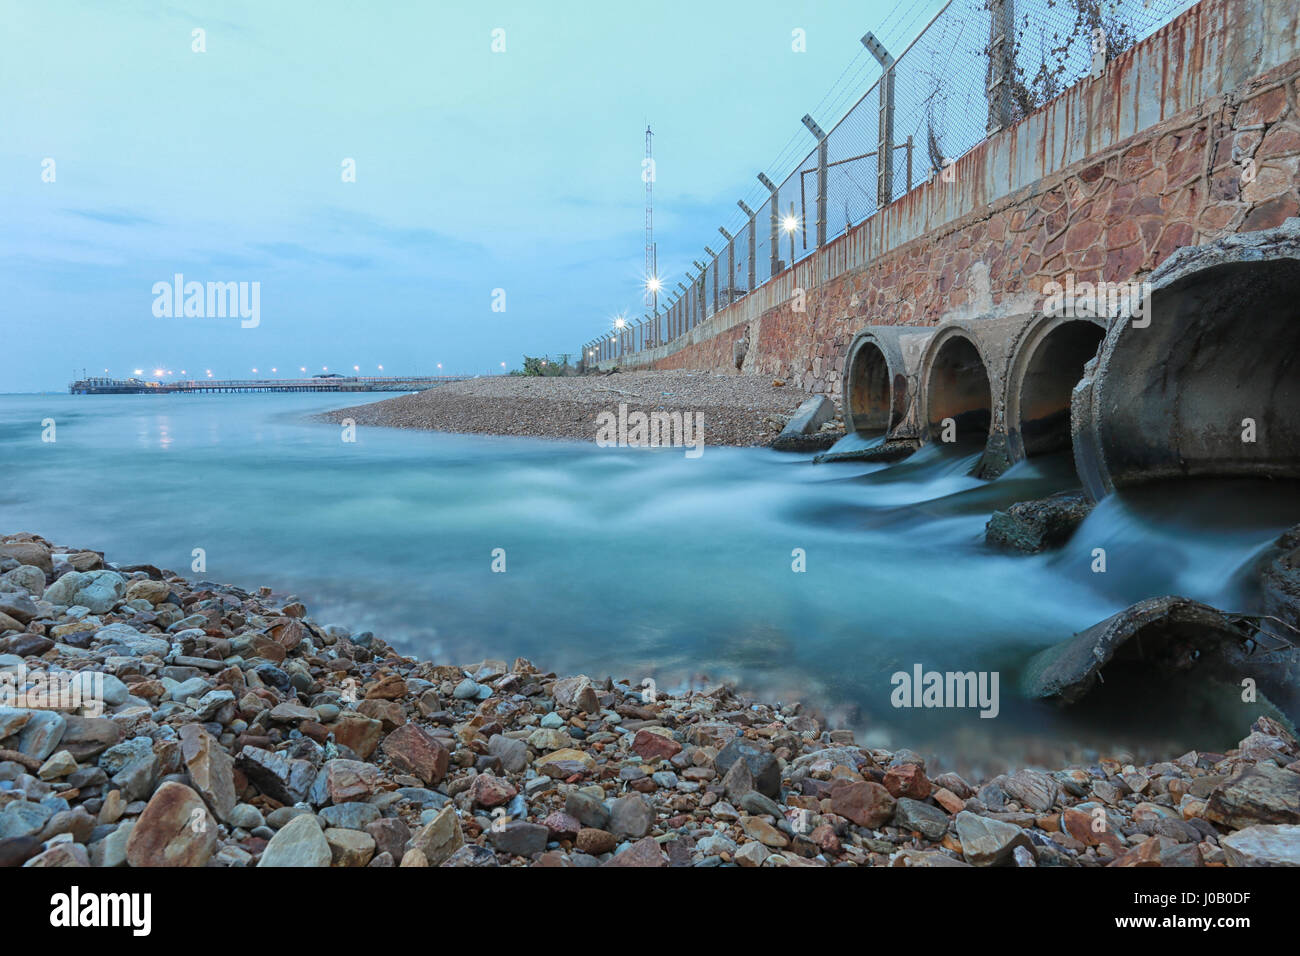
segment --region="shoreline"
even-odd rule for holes
[[[0,708],[0,865],[614,866],[825,865],[1207,866],[1300,863],[1300,745],[1282,725],[1262,717],[1227,754],[1194,752],[1139,768],[1118,758],[1048,771],[1029,769],[968,782],[953,772],[927,776],[924,759],[908,749],[871,749],[800,709],[737,696],[725,685],[671,695],[608,678],[552,675],[523,659],[442,665],[398,655],[380,637],[315,622],[299,602],[282,603],[266,586],[254,592],[184,578],[147,565],[106,565],[102,553],[57,547],[32,534],[0,536],[0,669],[9,697]],[[17,675],[55,689],[93,693],[90,708],[12,707]]]
[[[601,414],[619,415],[621,404],[628,412],[698,414],[703,425],[704,445],[743,447],[769,445],[808,394],[762,377],[699,371],[634,371],[569,377],[512,376],[473,379],[440,385],[420,392],[337,409],[315,415],[311,419],[341,424],[347,418],[360,425],[461,433],[595,441]]]

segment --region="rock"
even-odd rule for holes
[[[35,837],[41,832],[55,811],[47,805],[21,801],[7,803],[0,812],[0,839],[23,837]]]
[[[559,811],[552,811],[542,822],[547,827],[551,838],[555,840],[574,840],[582,827],[581,822],[575,817],[565,812]]]
[[[411,837],[411,833],[406,823],[399,818],[392,817],[379,819],[365,825],[364,830],[375,840],[377,852],[390,854],[395,862],[400,863],[407,844]],[[361,804],[349,804],[348,807],[365,806]]]
[[[881,783],[869,782],[852,782],[838,785],[831,792],[831,811],[851,821],[859,826],[876,829],[884,825],[895,813],[896,800]]]
[[[192,786],[204,799],[219,821],[228,822],[238,800],[234,780],[234,765],[229,755],[219,742],[198,724],[186,724],[180,728],[181,751]]]
[[[682,750],[682,745],[672,738],[671,733],[661,728],[643,728],[635,734],[631,749],[645,760],[650,761],[667,760]]]
[[[217,842],[217,827],[212,821],[201,797],[191,788],[177,782],[166,782],[161,785],[153,795],[132,829],[126,850],[127,860],[131,867],[204,866],[214,853]]]
[[[507,737],[501,734],[495,734],[488,740],[488,753],[501,759],[502,769],[508,773],[521,773],[528,767],[528,754],[527,745],[522,741]]]
[[[126,587],[123,598],[128,601],[140,599],[148,601],[152,606],[164,603],[171,592],[170,586],[165,582],[144,578],[131,581]]]
[[[957,834],[966,861],[976,866],[1004,865],[1012,862],[1015,848],[1019,846],[1026,847],[1031,853],[1035,852],[1029,835],[1019,827],[1013,824],[978,815],[969,811],[962,811],[955,819]]]
[[[50,781],[61,779],[73,773],[77,768],[77,761],[65,750],[60,750],[47,759],[38,770],[38,776],[41,780]]]
[[[131,834],[135,826],[134,821],[125,821],[116,827],[113,832],[89,847],[90,857],[93,866],[110,868],[127,866],[127,850]]]
[[[473,844],[465,844],[454,853],[440,866],[445,867],[499,867],[495,854],[487,848]]]
[[[258,863],[258,867],[326,867],[332,865],[333,851],[315,817],[310,814],[303,814],[293,818],[273,836],[265,848]]]
[[[318,816],[327,828],[362,830],[366,830],[369,825],[380,820],[380,810],[371,803],[350,802],[326,807],[320,810]]]
[[[546,826],[516,820],[512,820],[499,827],[494,826],[489,829],[489,837],[493,845],[498,851],[518,856],[530,857],[545,850],[549,837],[549,832]]]
[[[745,760],[739,759],[733,762],[722,778],[721,783],[724,792],[729,799],[739,803],[747,793],[754,792],[754,779],[749,769],[749,765]]]
[[[23,867],[90,867],[90,862],[86,848],[80,844],[72,843],[58,843],[51,846],[42,853],[27,861]]]
[[[1058,783],[1050,776],[1039,771],[1028,769],[1022,769],[1003,780],[1002,787],[1005,791],[1027,808],[1041,813],[1049,810],[1056,804],[1060,791]]]
[[[0,612],[24,627],[39,615],[39,610],[31,597],[24,592],[8,591],[0,591]]]
[[[604,830],[609,828],[611,816],[610,810],[605,806],[604,802],[586,793],[576,790],[572,790],[566,795],[564,809],[565,813],[576,819],[584,826]]]
[[[783,848],[789,845],[789,839],[776,828],[761,817],[749,816],[742,816],[739,821],[739,825],[744,833],[752,839],[774,848]]]
[[[813,396],[803,401],[786,423],[779,437],[806,435],[816,433],[822,425],[833,420],[836,415],[835,403],[824,396]]]
[[[948,816],[940,809],[907,797],[899,797],[895,808],[894,825],[906,830],[917,831],[930,841],[939,842],[948,830]]]
[[[236,756],[235,765],[258,790],[280,803],[290,805],[306,801],[317,775],[317,769],[307,760],[286,758],[281,754],[253,746],[247,746]]]
[[[586,713],[596,713],[599,709],[599,697],[590,679],[583,674],[555,681],[551,691],[559,706],[582,711]]]
[[[1233,829],[1247,828],[1255,824],[1300,824],[1300,775],[1282,768],[1271,762],[1263,762],[1243,767],[1211,792],[1204,814],[1205,818]]]
[[[80,585],[73,596],[74,603],[87,608],[93,613],[98,614],[111,610],[124,596],[126,585],[125,579],[117,572],[106,570],[84,572]],[[76,574],[81,572],[70,572]]]
[[[450,754],[446,747],[421,728],[412,723],[407,723],[391,732],[384,740],[382,747],[384,754],[402,771],[413,774],[428,785],[438,785],[446,776]]]
[[[506,804],[515,797],[518,792],[516,787],[504,778],[500,778],[488,773],[481,773],[473,778],[469,788],[469,794],[471,801],[474,805],[486,808],[492,808]]]
[[[326,829],[323,834],[331,854],[331,865],[339,867],[364,867],[369,863],[375,852],[376,842],[369,834],[353,829]]]
[[[331,802],[336,804],[365,800],[374,793],[379,777],[378,770],[372,765],[359,761],[347,759],[333,759],[325,762],[312,786],[309,798],[312,803],[318,806]]]
[[[66,729],[67,719],[62,713],[46,710],[33,710],[23,725],[18,738],[18,751],[39,761],[45,761],[55,750],[61,741]]]
[[[65,729],[60,742],[61,748],[66,750],[79,762],[89,761],[99,756],[111,747],[117,745],[121,740],[121,732],[119,727],[112,719],[80,717],[70,715],[65,718]]]
[[[1228,866],[1236,866],[1300,867],[1300,825],[1253,825],[1237,831],[1220,840]]]
[[[350,749],[359,759],[367,760],[371,757],[378,745],[382,735],[383,725],[381,721],[356,713],[343,713],[335,722],[328,725],[328,729],[332,732],[337,743]]]
[[[756,842],[746,844],[735,853],[735,861],[742,867],[759,867],[773,853],[764,844]]]
[[[584,827],[578,832],[575,843],[576,848],[582,852],[597,856],[610,852],[618,845],[618,838],[608,831],[593,827]]]
[[[409,864],[406,858],[411,856],[413,851],[419,853],[427,866],[439,866],[464,844],[463,833],[455,809],[449,805],[442,809],[432,821],[416,831],[411,838],[411,845],[401,865],[421,865],[418,860]]]
[[[5,543],[0,543],[0,558],[13,558],[21,565],[33,566],[39,569],[44,575],[49,576],[53,574],[53,562],[49,547],[37,541],[12,541]]]
[[[667,867],[667,861],[657,842],[652,838],[646,836],[601,865],[608,867]]]
[[[883,784],[894,798],[907,797],[917,800],[925,800],[931,793],[931,784],[920,765],[912,763],[904,763],[889,768],[884,777]]]
[[[640,793],[632,793],[613,801],[610,811],[610,830],[616,836],[637,839],[645,836],[649,831],[654,819],[654,811],[648,801]]]
[[[768,815],[778,820],[784,819],[782,807],[771,799],[755,791],[751,790],[740,799],[739,807],[748,813],[756,815]],[[744,762],[738,762],[738,766]]]
[[[550,753],[535,760],[534,767],[538,773],[554,778],[563,779],[578,774],[586,774],[594,771],[596,765],[594,759],[584,752],[576,749],[562,749]]]
[[[18,836],[16,837],[7,837],[0,839],[0,868],[6,868],[22,866],[25,862],[38,854],[42,847],[42,842],[34,836]]]
[[[24,564],[0,576],[0,591],[23,591],[34,597],[42,597],[46,586],[46,575],[39,567]]]
[[[991,546],[1028,553],[1035,553],[1060,546],[1067,542],[1093,508],[1083,491],[1067,491],[1057,493],[1043,499],[1013,504],[1005,510],[995,511],[986,525],[986,541]]]
[[[714,761],[715,767],[720,774],[725,775],[735,761],[743,757],[753,780],[754,788],[765,795],[777,799],[780,795],[781,773],[779,763],[772,753],[741,737],[735,737],[719,753]]]

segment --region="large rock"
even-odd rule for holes
[[[634,792],[613,801],[610,812],[610,830],[615,836],[637,839],[645,836],[649,831],[654,819],[654,811],[646,799],[639,793]]]
[[[119,743],[121,739],[121,730],[117,723],[107,718],[78,717],[69,715],[66,719],[65,730],[60,742],[61,749],[66,749],[78,762],[84,762],[97,757],[109,748]]]
[[[667,860],[655,839],[650,836],[639,840],[601,865],[608,867],[667,867]]]
[[[199,795],[187,786],[170,780],[157,789],[131,831],[126,850],[127,861],[131,867],[147,867],[204,866],[212,856],[217,843],[217,829]]]
[[[292,819],[274,835],[267,845],[258,863],[258,867],[327,867],[331,865],[333,852],[315,816],[311,814],[303,814]]]
[[[1064,544],[1091,511],[1092,505],[1081,491],[1070,491],[1055,494],[1043,499],[1013,504],[1005,510],[995,511],[986,525],[986,542],[992,546],[1028,553],[1035,553]]]
[[[1030,769],[1023,769],[1010,776],[1002,779],[1001,787],[1028,809],[1039,812],[1046,812],[1056,804],[1060,791],[1059,783],[1050,776],[1043,772]]]
[[[48,546],[36,541],[13,541],[5,543],[0,543],[0,558],[13,558],[21,565],[35,566],[48,576],[53,574],[53,564],[51,552]]]
[[[893,824],[903,829],[920,832],[923,836],[932,841],[940,841],[948,830],[948,816],[938,808],[907,797],[900,797],[897,802]]]
[[[580,710],[587,713],[596,713],[599,709],[599,696],[589,677],[583,675],[578,675],[557,680],[552,687],[552,693],[558,706]]]
[[[779,798],[781,785],[781,770],[775,755],[743,737],[735,737],[718,753],[714,761],[716,769],[720,775],[725,775],[737,759],[744,759],[749,769],[755,789],[761,793],[774,799]]]
[[[837,413],[834,402],[824,396],[812,396],[802,402],[796,411],[787,421],[781,433],[781,437],[811,434],[817,432],[824,423],[832,421]]]
[[[444,862],[464,844],[464,839],[458,816],[452,805],[446,805],[431,822],[417,830],[411,837],[410,851],[419,851],[429,866],[439,866]]]
[[[1228,865],[1236,867],[1245,866],[1300,867],[1300,825],[1253,825],[1222,838],[1220,842]]]
[[[883,785],[870,781],[864,782],[856,781],[839,784],[831,792],[831,811],[851,821],[856,825],[873,829],[883,826],[895,814],[896,800]]]
[[[412,723],[407,723],[392,731],[384,741],[382,747],[383,751],[396,767],[419,778],[426,784],[435,786],[443,780],[447,772],[450,753],[446,747],[420,727]]]
[[[1284,769],[1268,760],[1254,765],[1243,767],[1211,792],[1204,815],[1207,819],[1234,829],[1241,829],[1257,824],[1300,824],[1300,774]]]
[[[518,856],[530,857],[545,850],[549,837],[549,832],[547,826],[521,821],[510,821],[501,826],[494,826],[489,831],[490,838],[496,850]]]
[[[317,775],[316,767],[305,759],[287,758],[281,754],[260,748],[245,746],[235,759],[236,766],[258,790],[281,803],[290,805],[303,802],[307,799]]]
[[[25,626],[39,615],[40,611],[30,596],[24,592],[16,591],[0,591],[0,613],[16,621],[21,626]]]
[[[237,802],[233,771],[233,761],[217,740],[199,724],[186,724],[180,730],[182,755],[193,787],[205,800],[219,820],[228,822]]]
[[[1006,865],[1012,862],[1014,852],[1017,847],[1025,847],[1032,855],[1036,852],[1028,833],[1014,824],[978,815],[969,811],[963,811],[956,816],[955,824],[965,860],[976,866]]]

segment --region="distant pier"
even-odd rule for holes
[[[69,386],[69,393],[76,395],[109,394],[218,393],[264,392],[403,392],[424,390],[440,384],[465,380],[474,376],[373,377],[372,376],[317,376],[299,379],[251,380],[218,380],[210,379],[164,382],[132,378],[122,379],[95,377],[74,381]]]

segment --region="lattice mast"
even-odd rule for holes
[[[645,221],[646,243],[645,247],[646,305],[653,308],[657,307],[657,292],[652,287],[652,281],[657,275],[656,251],[653,236],[653,184],[655,173],[652,155],[652,130],[648,123],[645,133],[645,178],[646,200]]]

